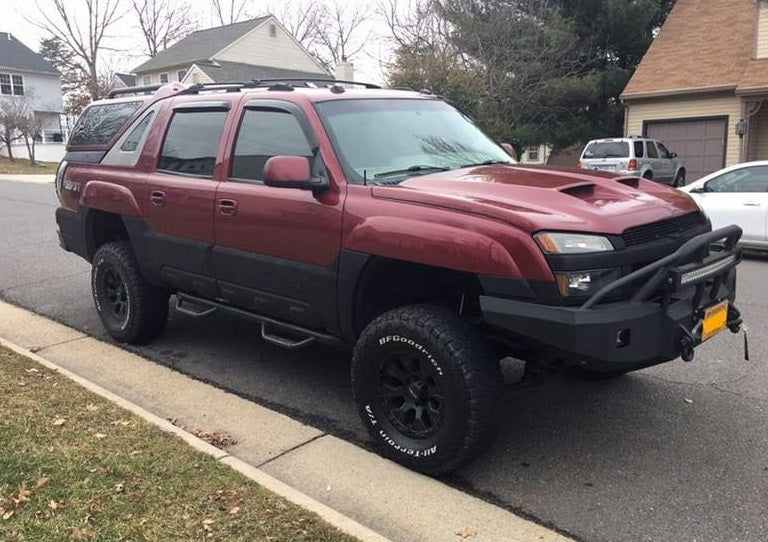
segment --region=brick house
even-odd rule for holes
[[[768,159],[768,104],[764,104],[768,98],[768,0],[678,0],[675,6],[622,95],[626,110],[625,135],[643,135],[660,139],[685,160],[688,168],[688,180],[694,180],[723,167],[746,161]]]

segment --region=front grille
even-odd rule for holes
[[[622,235],[625,245],[629,247],[647,243],[670,237],[676,237],[686,233],[694,233],[689,230],[706,225],[706,217],[700,212],[695,212],[671,219],[643,225],[627,229]]]

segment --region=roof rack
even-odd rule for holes
[[[148,94],[153,93],[160,89],[164,85],[151,85],[147,86],[143,86],[129,87],[117,89],[113,89],[108,93],[107,98],[114,98],[118,96],[130,94]]]
[[[367,89],[381,89],[382,87],[376,84],[353,81],[316,78],[270,78],[239,82],[213,83],[199,83],[177,90],[174,95],[195,94],[205,91],[213,91],[238,92],[244,89],[255,88],[265,88],[277,90],[290,90],[297,87],[308,88],[341,88],[345,85],[361,86]],[[168,85],[150,85],[115,89],[109,92],[106,98],[113,98],[124,95],[135,94],[151,94]]]

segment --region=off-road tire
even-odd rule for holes
[[[685,171],[679,171],[678,173],[677,171],[675,178],[673,182],[673,187],[682,187],[686,185],[686,176]]]
[[[451,309],[428,305],[417,305],[395,309],[380,316],[366,327],[355,346],[351,369],[354,394],[361,418],[381,454],[414,470],[433,475],[448,473],[471,460],[488,446],[496,432],[498,414],[495,410],[502,384],[499,362],[473,327],[459,318]],[[434,433],[423,437],[415,437],[400,430],[392,420],[390,399],[380,399],[391,380],[383,372],[399,355],[411,360],[428,373],[443,400]]]
[[[130,245],[126,242],[111,242],[101,246],[93,257],[91,279],[92,292],[96,309],[107,332],[118,342],[133,344],[146,344],[161,334],[167,322],[169,309],[169,291],[150,285],[142,276]],[[123,281],[119,291],[124,292],[124,316],[118,316],[110,309],[114,305],[108,297],[108,288],[105,284],[105,276],[108,272],[115,276],[118,282]]]
[[[653,173],[650,171],[646,171],[641,177],[647,180],[653,180]]]

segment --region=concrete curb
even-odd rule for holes
[[[210,456],[292,503],[316,514],[328,523],[341,531],[358,539],[362,542],[391,542],[390,540],[328,506],[275,478],[262,470],[234,457],[164,419],[80,376],[19,345],[0,337],[0,345],[28,358],[68,378],[89,391],[106,399],[157,427],[163,431],[177,436],[195,449]]]
[[[33,183],[40,184],[52,184],[55,180],[55,175],[51,174],[0,174],[0,181]]]

